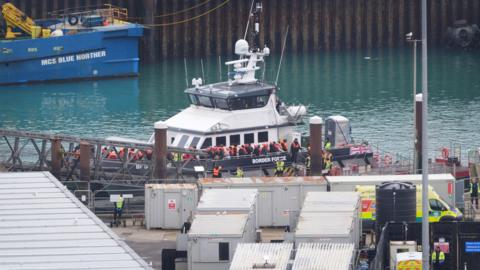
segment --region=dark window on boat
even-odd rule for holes
[[[200,140],[200,137],[193,137],[191,144],[190,142],[190,147],[197,147],[198,144]]]
[[[198,100],[198,104],[206,107],[213,107],[213,105],[210,97],[204,96],[199,96],[201,95],[197,96]]]
[[[231,110],[238,110],[256,108],[264,107],[267,104],[269,96],[267,95],[264,95],[260,96],[243,97],[237,98],[231,98],[229,102],[230,102],[230,106]]]
[[[259,132],[258,135],[258,142],[260,143],[264,142],[268,142],[269,141],[268,136],[268,131],[264,131],[266,132]]]
[[[226,99],[214,98],[215,107],[220,109],[229,110],[229,107]]]
[[[221,145],[226,146],[226,137],[224,136],[220,136],[222,137],[216,137],[216,144],[214,145],[219,146]]]
[[[210,138],[206,138],[203,143],[201,147],[201,149],[204,149],[209,147],[212,146],[212,138],[208,137]]]
[[[230,135],[230,145],[239,145],[240,143],[240,136],[239,134],[237,135]]]
[[[227,242],[219,242],[219,250],[218,248],[219,260],[222,261],[229,261],[229,243]]]
[[[178,147],[185,147],[185,145],[189,137],[190,136],[184,135],[183,134],[177,146]]]
[[[191,103],[191,104],[198,105],[198,99],[196,95],[190,94],[188,96]]]
[[[170,144],[174,144],[173,143],[175,139],[175,137],[171,137],[171,141]]]
[[[244,144],[250,144],[254,143],[254,133],[246,133],[248,134],[244,134]]]

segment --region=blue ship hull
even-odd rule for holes
[[[139,40],[143,35],[143,26],[135,24],[127,24],[118,26],[100,27],[91,31],[56,37],[30,39],[0,40],[0,84],[9,84],[78,79],[90,79],[106,77],[131,76],[137,75],[139,62],[138,48]]]

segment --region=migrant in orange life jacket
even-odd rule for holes
[[[220,166],[215,166],[213,169],[213,175],[212,173],[213,178],[219,178],[223,175],[221,173],[221,169],[222,167]]]
[[[111,159],[113,160],[118,158],[117,153],[115,151],[111,151],[108,155],[109,156],[106,158]]]
[[[141,160],[143,157],[144,156],[143,151],[140,150],[139,149],[134,157],[135,160]]]
[[[130,158],[135,156],[135,149],[131,148],[128,150],[128,157]]]
[[[284,140],[280,142],[281,146],[281,149],[286,152],[287,150],[288,152],[288,145],[286,140],[284,138]]]
[[[120,148],[119,155],[122,159],[124,156],[125,151],[124,148]]]

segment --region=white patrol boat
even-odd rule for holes
[[[270,52],[269,48],[265,46],[261,49],[255,45],[250,46],[246,40],[240,38],[235,45],[235,53],[239,56],[238,60],[230,61],[225,63],[228,67],[228,81],[202,85],[202,78],[192,79],[192,87],[185,90],[191,105],[187,108],[165,121],[167,127],[168,145],[177,148],[188,148],[205,149],[212,146],[229,146],[247,144],[261,144],[286,139],[289,144],[296,138],[300,141],[300,134],[296,129],[297,124],[301,123],[307,112],[306,107],[302,105],[294,106],[286,106],[277,95],[278,87],[256,78],[256,73],[261,70],[258,64],[263,63]],[[259,26],[256,21],[253,36],[258,37]],[[262,7],[258,5],[253,15],[257,16]],[[155,139],[152,135],[150,143]]]

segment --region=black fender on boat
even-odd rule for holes
[[[480,39],[480,28],[475,24],[467,24],[466,20],[459,20],[454,23],[454,26],[447,28],[447,34],[446,34],[448,46],[456,48],[467,49],[478,47]]]

